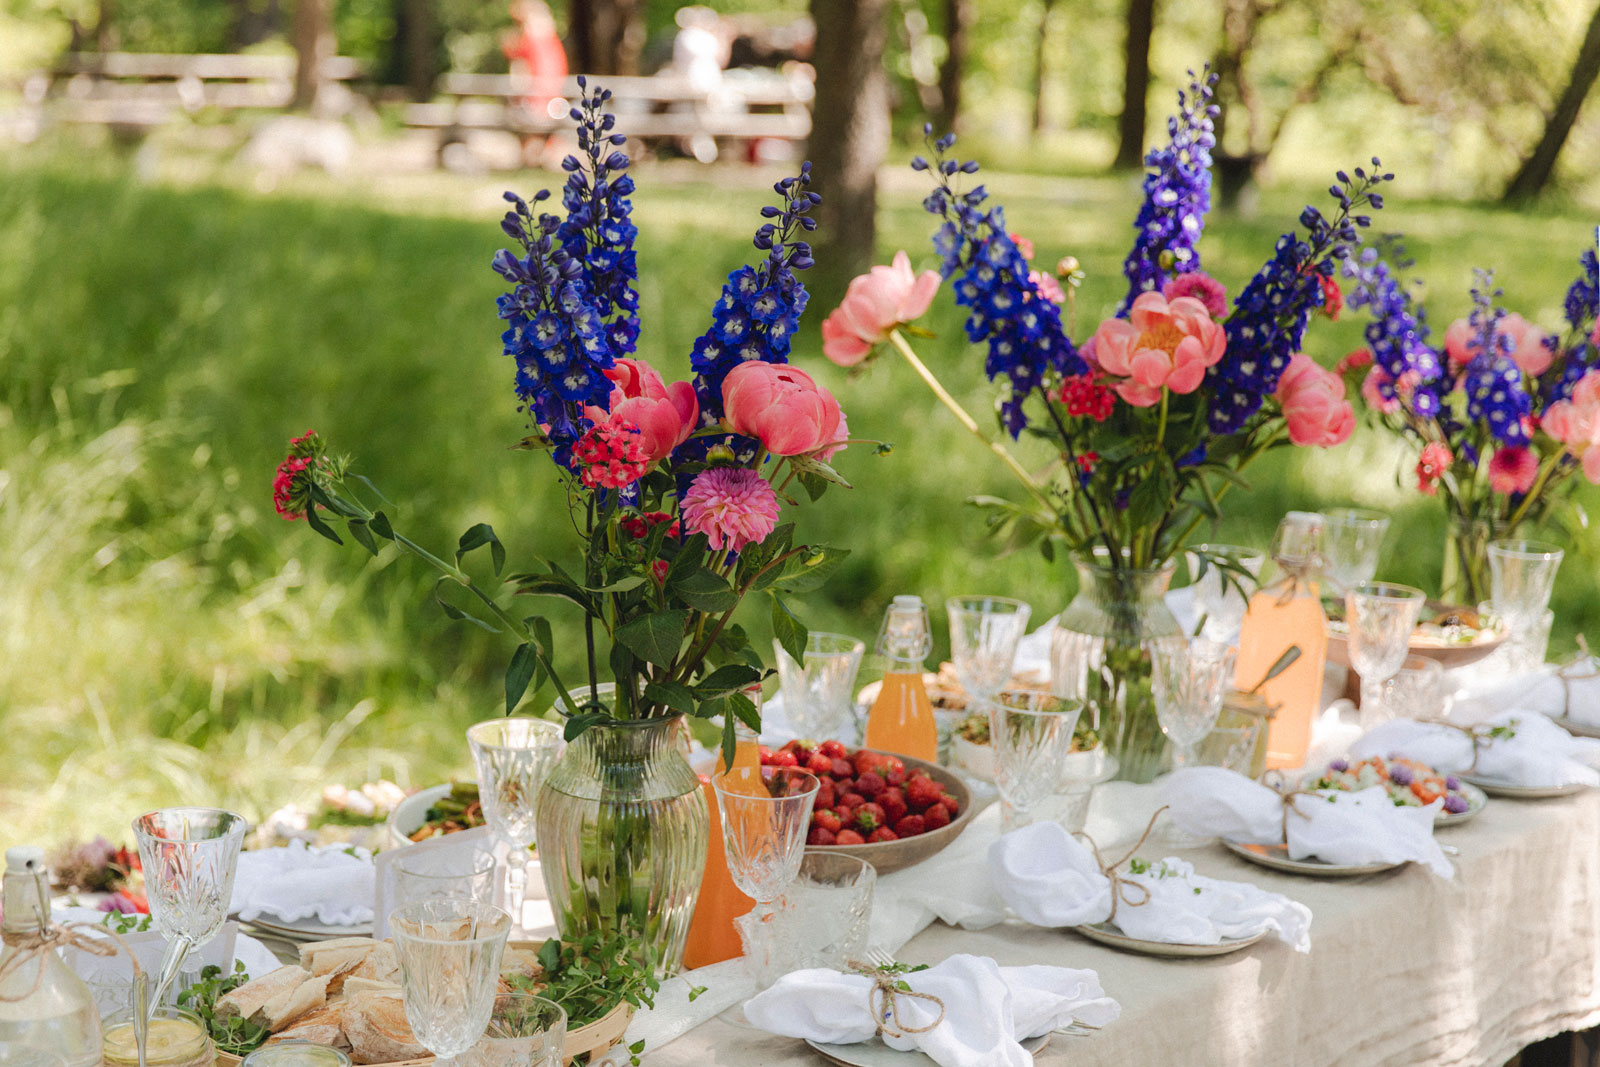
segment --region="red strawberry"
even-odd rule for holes
[[[883,792],[886,787],[883,777],[874,772],[869,771],[859,776],[856,783],[856,790],[869,799],[873,799]]]
[[[903,838],[916,836],[925,832],[926,826],[924,817],[919,815],[908,815],[893,823],[894,830],[898,836]]]
[[[829,774],[832,769],[832,760],[818,752],[813,752],[806,761],[805,766],[807,770],[820,777]]]
[[[878,825],[884,825],[888,822],[885,811],[882,806],[874,802],[868,801],[858,809],[858,814],[863,811],[869,813],[875,820]]]
[[[949,825],[951,818],[949,811],[941,804],[936,803],[927,808],[923,816],[925,830],[930,832]]]
[[[865,838],[861,834],[849,829],[843,829],[836,835],[835,844],[840,845],[857,845],[866,843]]]
[[[876,769],[881,758],[879,754],[866,749],[862,749],[857,751],[851,759],[857,775]]]
[[[942,785],[925,776],[918,775],[910,778],[907,782],[905,788],[906,799],[909,807],[914,810],[920,810],[937,803],[944,791]]]
[[[853,817],[855,809],[848,806],[841,805],[833,810],[833,814],[840,820],[841,824],[848,824]]]
[[[852,791],[844,794],[839,800],[839,806],[848,806],[853,809],[858,808],[866,803],[865,798],[860,794]]]
[[[946,793],[939,797],[938,803],[945,808],[952,817],[959,813],[959,802],[955,796]]]
[[[822,810],[814,812],[812,819],[812,826],[822,828],[835,833],[841,828],[841,820],[832,810]]]
[[[902,786],[905,782],[907,777],[905,769],[902,765],[901,767],[888,769],[884,774],[885,782],[892,787]]]
[[[770,762],[772,766],[787,767],[797,767],[799,764],[799,759],[793,751],[780,750],[772,755]]]
[[[870,833],[867,839],[867,843],[873,843],[898,840],[898,836],[894,831],[887,827],[879,827]]]
[[[897,771],[904,775],[905,771],[904,762],[898,757],[891,754],[879,754],[878,772],[886,776]]]
[[[773,752],[768,746],[762,745],[758,747],[759,760],[762,765],[771,765]]]
[[[831,808],[835,806],[837,793],[830,779],[822,779],[819,785],[819,790],[814,802],[814,809],[818,810]]]
[[[868,833],[883,825],[882,809],[872,810],[877,805],[865,805],[856,811],[849,825],[860,832]]]
[[[819,826],[813,826],[807,835],[806,844],[810,846],[828,846],[836,844],[837,840],[835,832]]]
[[[848,760],[835,757],[832,763],[832,774],[838,779],[853,778],[855,774],[854,768]]]
[[[848,756],[848,749],[840,742],[836,740],[829,740],[823,742],[818,746],[818,750],[832,759],[838,759]]]
[[[902,793],[898,790],[890,789],[881,794],[877,801],[884,809],[887,821],[892,825],[896,824],[909,810]]]

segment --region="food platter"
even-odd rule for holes
[[[1090,940],[1115,948],[1137,953],[1166,958],[1202,958],[1226,955],[1246,948],[1262,940],[1268,931],[1263,930],[1247,938],[1225,938],[1216,944],[1191,944],[1154,941],[1132,937],[1110,922],[1078,925],[1071,929]]]
[[[1242,858],[1270,869],[1291,873],[1330,878],[1350,878],[1377,873],[1402,866],[1402,862],[1379,862],[1364,864],[1332,864],[1316,859],[1293,859],[1288,854],[1287,846],[1282,844],[1266,845],[1238,842],[1223,838],[1222,845]]]
[[[806,1044],[830,1062],[841,1067],[936,1067],[935,1061],[917,1050],[901,1051],[890,1048],[878,1038],[852,1044],[829,1044],[807,1039]],[[1035,1055],[1049,1043],[1050,1035],[1046,1034],[1018,1042],[1024,1050]]]
[[[1467,811],[1459,813],[1448,813],[1441,808],[1435,817],[1435,828],[1447,828],[1461,825],[1475,818],[1487,806],[1488,796],[1484,790],[1463,779],[1460,791],[1467,800],[1469,805]]]
[[[1422,629],[1424,622],[1414,631],[1409,644],[1409,654],[1438,662],[1445,669],[1457,668],[1480,661],[1496,650],[1507,639],[1508,631],[1504,625],[1476,628],[1473,639],[1466,641],[1449,641]],[[1328,642],[1327,661],[1350,668],[1347,639],[1349,633],[1342,620],[1330,620],[1327,630]],[[1459,605],[1449,605],[1430,599],[1424,609],[1429,619],[1455,614],[1476,614],[1472,609]]]
[[[1462,773],[1458,775],[1464,782],[1468,782],[1480,788],[1488,795],[1512,799],[1546,799],[1570,796],[1592,787],[1581,783],[1571,783],[1563,786],[1541,787],[1528,787],[1511,784],[1479,776]]]

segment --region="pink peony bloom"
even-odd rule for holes
[[[1444,443],[1435,441],[1427,444],[1422,450],[1416,470],[1418,481],[1418,490],[1426,495],[1432,496],[1437,494],[1437,484],[1444,476],[1454,459],[1451,449]]]
[[[907,253],[899,251],[890,266],[879,265],[852,280],[840,305],[822,324],[823,348],[826,357],[840,366],[853,366],[865,360],[874,347],[886,340],[890,331],[902,324],[912,322],[925,314],[939,288],[940,275],[926,270],[920,276],[914,275]]]
[[[1043,299],[1059,306],[1066,302],[1066,294],[1056,277],[1038,270],[1032,270],[1029,274],[1029,279],[1038,295]]]
[[[684,381],[665,384],[659,373],[646,361],[622,358],[603,373],[615,383],[605,410],[592,405],[585,408],[585,415],[594,425],[609,424],[615,427],[625,423],[637,428],[641,445],[649,463],[664,459],[690,436],[698,424],[699,406],[692,384]]]
[[[729,427],[735,432],[758,438],[766,449],[773,454],[787,456],[814,452],[834,441],[842,415],[838,402],[827,390],[817,386],[809,375],[793,366],[754,360],[739,364],[724,378],[723,401]]]
[[[1499,448],[1491,459],[1488,473],[1491,490],[1501,494],[1526,493],[1532,486],[1536,478],[1539,464],[1537,458],[1528,447]]]
[[[1205,273],[1196,271],[1179,274],[1165,283],[1162,288],[1162,295],[1169,301],[1182,297],[1190,297],[1200,301],[1213,318],[1221,318],[1227,311],[1226,292],[1224,285]]]
[[[1291,443],[1300,446],[1332,447],[1342,443],[1353,433],[1355,421],[1353,408],[1346,398],[1345,384],[1339,376],[1321,367],[1309,356],[1295,354],[1280,378],[1276,393],[1286,419]]]
[[[841,409],[838,426],[832,438],[832,444],[819,450],[816,454],[817,458],[824,462],[831,462],[834,456],[846,448],[849,437],[849,430],[846,417]]]
[[[716,467],[705,470],[697,475],[681,502],[682,521],[689,532],[706,534],[711,548],[741,551],[747,546],[764,540],[775,528],[779,514],[779,501],[773,487],[755,471],[745,468]]]
[[[1542,421],[1542,430],[1565,445],[1570,453],[1581,462],[1586,477],[1591,483],[1600,484],[1600,370],[1590,370],[1575,386],[1569,399],[1556,402],[1547,409]]]
[[[1554,352],[1546,345],[1547,336],[1543,330],[1529,323],[1520,314],[1510,313],[1499,322],[1498,332],[1512,339],[1511,357],[1524,373],[1535,378],[1541,375],[1551,366]],[[1461,318],[1452,323],[1445,332],[1446,353],[1452,366],[1460,366],[1470,361],[1480,350],[1475,330],[1467,318]]]
[[[1396,396],[1386,396],[1379,391],[1379,387],[1390,382],[1391,378],[1387,371],[1377,366],[1372,366],[1361,383],[1361,394],[1366,405],[1370,410],[1383,414],[1392,414],[1400,409],[1400,399]]]
[[[1179,394],[1193,393],[1200,385],[1206,369],[1221,360],[1226,344],[1225,334],[1200,301],[1191,297],[1179,297],[1169,302],[1163,295],[1147,291],[1135,299],[1127,320],[1112,318],[1101,323],[1092,340],[1096,362],[1103,371],[1124,381],[1113,383],[1120,397],[1133,406],[1148,407],[1158,403],[1163,387]]]

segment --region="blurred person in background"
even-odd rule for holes
[[[561,96],[564,81],[569,72],[567,57],[550,10],[544,0],[515,0],[510,7],[510,13],[518,28],[503,41],[503,51],[510,63],[513,74],[525,74],[529,91],[522,102],[533,116],[545,116],[553,100]]]
[[[723,72],[729,58],[732,34],[715,11],[702,6],[688,6],[677,11],[675,17],[678,30],[672,43],[672,59],[668,74],[683,79],[701,100],[691,107],[706,111],[715,111],[722,108]],[[714,162],[718,154],[715,138],[702,130],[681,142],[679,148],[702,163]]]

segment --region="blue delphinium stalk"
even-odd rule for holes
[[[582,158],[568,155],[562,165],[568,173],[562,196],[567,215],[555,235],[567,254],[585,266],[591,288],[602,311],[612,354],[617,358],[633,355],[639,331],[639,297],[633,285],[638,276],[634,243],[638,230],[630,220],[633,180],[623,173],[631,161],[620,149],[627,139],[614,131],[616,117],[603,109],[613,96],[609,90],[591,89],[582,75],[577,79],[583,94],[579,107],[572,108],[569,115],[577,124],[577,139]]]
[[[1220,109],[1212,102],[1215,77],[1208,68],[1197,78],[1191,70],[1189,90],[1179,92],[1179,112],[1168,119],[1169,144],[1151,149],[1145,158],[1144,201],[1134,225],[1138,235],[1123,267],[1130,287],[1118,310],[1119,318],[1127,315],[1135,299],[1143,292],[1161,289],[1163,283],[1178,274],[1201,270],[1198,245],[1210,205],[1212,150],[1215,146],[1214,121]]]
[[[784,201],[783,206],[767,205],[760,212],[767,221],[756,232],[753,243],[768,256],[755,266],[743,266],[730,273],[714,308],[712,327],[695,342],[690,356],[703,425],[714,425],[723,416],[722,383],[727,374],[741,362],[754,359],[784,364],[809,295],[796,273],[814,265],[809,243],[798,238],[803,231],[815,230],[816,220],[808,214],[822,199],[807,188],[811,180],[809,162],[805,162],[797,176],[780,180],[773,188]]]
[[[1475,271],[1478,283],[1472,288],[1473,308],[1468,319],[1475,335],[1469,346],[1472,356],[1465,368],[1463,379],[1469,418],[1484,423],[1495,440],[1506,446],[1526,446],[1529,442],[1527,419],[1531,411],[1531,400],[1523,386],[1522,371],[1511,357],[1514,347],[1511,337],[1499,329],[1506,312],[1493,304],[1502,291],[1492,288],[1493,272],[1479,269]]]
[[[1426,419],[1438,414],[1441,406],[1440,385],[1444,369],[1437,352],[1426,343],[1429,332],[1424,312],[1403,286],[1397,272],[1411,265],[1397,236],[1386,234],[1377,247],[1368,247],[1345,261],[1344,273],[1353,283],[1346,303],[1352,308],[1367,307],[1372,320],[1365,326],[1364,335],[1376,365],[1387,377],[1378,381],[1376,389],[1385,400],[1399,399],[1411,412]],[[1409,396],[1400,396],[1395,388],[1404,378],[1409,384]]]
[[[945,219],[934,238],[934,247],[941,257],[943,277],[959,276],[954,286],[957,304],[970,309],[965,329],[972,344],[987,343],[986,375],[993,380],[1005,375],[1010,392],[1000,400],[1000,420],[1014,439],[1028,423],[1022,405],[1032,390],[1045,388],[1059,377],[1084,374],[1089,368],[1065,333],[1058,306],[1038,294],[1026,259],[1008,233],[1000,205],[984,210],[987,193],[981,185],[962,194],[951,184],[957,174],[977,174],[978,163],[944,158],[956,140],[952,133],[931,142],[933,162],[919,156],[912,163],[913,170],[933,172],[939,185],[923,202],[926,210]]]
[[[1564,301],[1565,317],[1571,332],[1571,346],[1559,376],[1550,384],[1544,400],[1544,408],[1555,401],[1568,398],[1578,381],[1596,364],[1598,354],[1589,339],[1600,311],[1600,263],[1597,259],[1596,249],[1591,247],[1580,256],[1580,273],[1570,286]],[[1600,243],[1600,228],[1596,229],[1596,241]]]
[[[1207,370],[1206,382],[1213,399],[1207,421],[1215,434],[1230,434],[1239,431],[1274,391],[1291,358],[1300,348],[1311,314],[1325,304],[1324,281],[1332,278],[1337,263],[1346,260],[1359,240],[1359,229],[1370,226],[1370,216],[1356,213],[1364,208],[1382,209],[1382,197],[1375,189],[1394,175],[1380,172],[1378,159],[1372,159],[1373,172],[1356,167],[1353,178],[1341,170],[1329,191],[1339,206],[1331,220],[1309,204],[1298,219],[1308,234],[1305,240],[1293,233],[1281,235],[1272,257],[1242,290],[1226,323],[1227,349],[1222,360]]]

